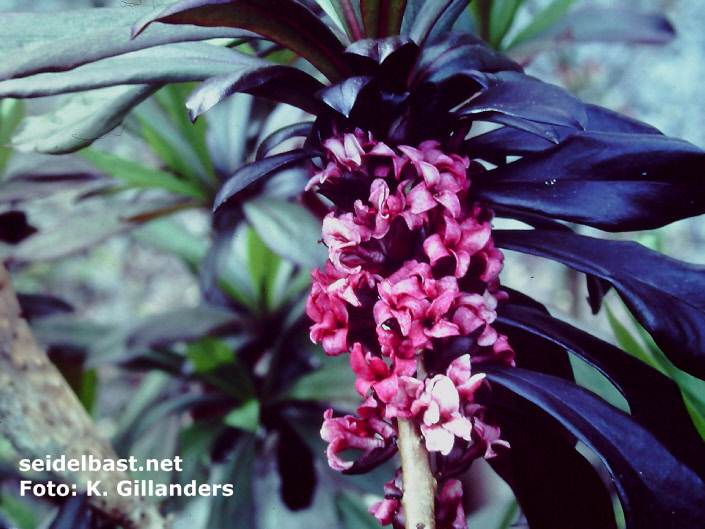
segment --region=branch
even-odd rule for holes
[[[80,459],[83,454],[102,459],[119,459],[111,445],[101,436],[84,408],[65,380],[36,341],[27,323],[21,316],[21,310],[5,267],[0,261],[0,431],[25,458],[42,459],[49,455],[56,459],[62,455],[72,459]],[[154,505],[140,497],[119,496],[116,492],[117,482],[131,479],[125,472],[86,471],[73,472],[67,471],[54,474],[65,483],[78,485],[79,490],[85,490],[88,481],[101,481],[99,490],[107,492],[107,496],[90,496],[91,505],[127,529],[165,529],[167,524]]]

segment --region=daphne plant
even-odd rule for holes
[[[214,202],[215,227],[241,216],[242,203],[292,166],[308,164],[310,179],[299,200],[322,218],[322,238],[330,260],[315,272],[306,311],[312,320],[311,335],[331,355],[348,354],[362,403],[355,416],[326,411],[322,429],[330,465],[346,473],[366,472],[400,452],[401,467],[385,486],[384,499],[370,509],[384,525],[464,528],[461,476],[474,460],[483,456],[512,488],[530,528],[617,528],[610,489],[616,490],[628,529],[696,527],[705,516],[705,450],[675,382],[619,349],[551,315],[539,301],[500,285],[503,248],[553,259],[585,274],[591,310],[598,312],[605,294],[613,288],[674,365],[705,379],[705,269],[664,256],[637,244],[576,234],[574,224],[611,232],[652,229],[705,212],[704,151],[684,141],[667,137],[649,125],[582,102],[564,90],[526,75],[522,67],[469,33],[449,31],[469,1],[326,1],[326,17],[295,0],[184,0],[134,25],[132,41],[108,53],[97,45],[93,64],[64,63],[65,72],[41,74],[32,63],[21,66],[13,90],[32,85],[34,74],[83,86],[90,71],[132,49],[169,43],[169,53],[199,25],[201,34],[260,39],[291,50],[309,63],[301,68],[276,64],[227,48],[199,49],[166,73],[162,66],[120,77],[124,82],[145,84],[208,77],[186,100],[192,120],[239,90],[296,106],[313,115],[316,120],[286,127],[261,142],[256,158],[223,182]],[[603,373],[625,398],[630,412],[621,411],[575,382],[568,355],[577,356]],[[612,478],[609,487],[576,447],[579,440],[601,459]],[[493,218],[520,221],[526,229],[493,229]],[[282,152],[280,145],[293,138],[303,138],[303,146]],[[128,71],[150,52],[143,50],[123,67]],[[356,460],[340,457],[346,449],[363,450]]]

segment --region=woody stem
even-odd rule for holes
[[[435,529],[435,498],[436,482],[430,467],[429,454],[424,443],[419,426],[413,419],[398,418],[398,446],[401,458],[401,463],[403,475],[403,492],[402,501],[406,523],[406,529]],[[419,364],[419,378],[425,378],[423,367]]]

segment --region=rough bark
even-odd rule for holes
[[[67,459],[80,459],[83,454],[102,459],[119,459],[111,445],[101,436],[79,400],[33,336],[30,328],[21,315],[20,307],[5,267],[0,261],[0,431],[11,442],[22,457],[35,459],[65,455]],[[79,490],[85,490],[87,481],[102,481],[98,489],[107,492],[106,496],[91,496],[90,501],[93,506],[127,529],[163,529],[168,526],[154,505],[140,497],[124,497],[117,494],[116,485],[120,480],[129,480],[130,476],[123,472],[73,472],[53,473],[59,481],[69,484],[76,484]]]

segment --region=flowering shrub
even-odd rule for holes
[[[580,101],[567,91],[524,74],[522,66],[491,48],[476,36],[450,28],[469,2],[325,1],[327,17],[296,0],[184,0],[138,22],[130,33],[92,36],[90,53],[75,55],[73,39],[50,53],[40,45],[27,60],[13,64],[0,88],[8,96],[47,95],[96,87],[92,70],[102,68],[136,86],[105,112],[115,118],[165,82],[203,80],[186,102],[193,120],[236,91],[296,106],[316,119],[279,129],[261,142],[254,160],[223,178],[213,204],[215,236],[225,238],[248,213],[248,200],[293,180],[289,168],[313,168],[289,198],[320,215],[328,261],[315,271],[306,311],[313,323],[309,334],[330,355],[349,354],[357,393],[364,399],[355,416],[325,410],[322,430],[329,465],[348,474],[370,471],[400,451],[401,465],[371,511],[383,524],[448,528],[465,527],[461,474],[482,456],[512,489],[530,528],[617,528],[611,487],[621,502],[627,529],[697,527],[705,516],[705,462],[703,440],[690,415],[701,417],[671,378],[629,354],[551,315],[542,303],[499,284],[503,248],[554,260],[585,274],[591,310],[599,312],[605,294],[613,289],[669,360],[695,377],[705,378],[705,275],[702,267],[676,261],[637,244],[575,233],[575,224],[612,232],[653,229],[705,212],[704,151],[684,141],[666,137],[652,126]],[[317,71],[280,64],[221,45],[187,42],[213,38],[265,39],[304,58]],[[271,395],[271,381],[249,395],[267,428],[281,432],[279,454],[285,453],[287,440],[301,454],[307,451],[276,409],[287,393]],[[600,396],[576,384],[569,353],[601,371],[626,400],[629,412],[616,409]],[[489,22],[488,2],[477,3],[482,33],[500,43],[507,33]],[[596,468],[575,448],[579,440],[603,461],[613,483],[607,488]],[[492,230],[492,216],[522,222],[525,229]],[[270,211],[295,239],[297,217]],[[266,362],[267,340],[261,356],[248,357],[254,377]],[[271,320],[285,328],[294,318],[279,314]],[[292,138],[303,138],[288,152],[279,147]],[[363,452],[357,459],[345,459],[350,448]]]

